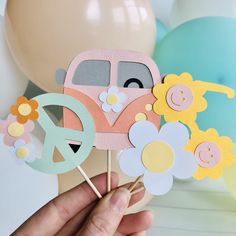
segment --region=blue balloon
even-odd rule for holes
[[[183,72],[188,72],[193,75],[194,80],[200,80],[222,84],[230,87],[236,90],[236,20],[234,19],[222,17],[204,17],[187,22],[181,25],[168,34],[157,46],[154,54],[154,58],[162,74],[171,73],[179,74]],[[211,92],[207,92],[205,96],[208,101],[208,107],[206,111],[199,113],[197,121],[201,130],[205,130],[212,127],[218,130],[221,135],[227,135],[236,141],[236,98],[230,100],[224,95]]]
[[[167,27],[161,20],[157,19],[156,21],[157,33],[157,43],[159,43],[167,34],[169,30]]]

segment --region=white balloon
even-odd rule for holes
[[[0,90],[0,118],[4,118],[9,112],[9,107],[14,104],[17,98],[18,97],[24,94],[25,91],[28,83],[28,81],[21,71],[19,70],[12,57],[7,46],[7,44],[4,37],[4,23],[3,18],[4,17],[0,16],[0,85],[1,83]]]
[[[0,206],[0,218],[1,220],[0,235],[8,235],[11,233],[19,226],[36,211],[44,205],[53,198],[58,195],[58,181],[56,175],[50,175],[39,172],[31,168],[25,163],[21,164],[17,163],[12,155],[9,151],[9,147],[3,144],[3,134],[0,134]],[[38,156],[42,150],[42,144],[37,138],[33,137],[32,141],[35,147],[36,152]]]
[[[173,5],[170,20],[171,27],[175,27],[189,20],[201,17],[210,16],[220,16],[231,17],[235,18],[236,16],[236,1],[234,0],[181,0],[176,0]]]
[[[0,15],[2,15],[3,17],[4,14],[6,2],[6,0],[0,0]]]
[[[167,25],[169,25],[170,21],[169,20],[170,15],[173,3],[174,3],[174,0],[151,0],[151,2],[156,18],[160,19],[163,22]]]

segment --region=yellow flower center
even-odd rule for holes
[[[25,147],[21,147],[17,149],[16,152],[16,156],[23,159],[26,157],[27,157],[27,156],[29,152]]]
[[[114,105],[118,103],[118,98],[115,94],[112,94],[108,95],[106,100],[109,105]]]
[[[17,122],[15,122],[11,123],[8,127],[8,134],[13,137],[19,137],[24,134],[24,126],[21,124]]]
[[[30,105],[26,103],[25,104],[21,104],[18,108],[19,113],[23,116],[28,116],[32,111],[32,109]]]
[[[145,113],[137,113],[135,117],[135,121],[138,121],[147,120],[147,117]]]
[[[170,168],[173,164],[174,160],[174,154],[171,148],[168,144],[161,141],[153,141],[145,146],[142,153],[142,161],[144,165],[148,170],[152,172],[159,173],[163,172]]]

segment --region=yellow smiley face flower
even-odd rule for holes
[[[207,107],[207,101],[203,96],[208,90],[221,93],[225,93],[230,98],[234,98],[234,91],[230,88],[221,85],[199,81],[193,81],[192,76],[188,73],[183,73],[180,75],[170,74],[165,77],[164,83],[155,85],[153,89],[153,93],[157,100],[154,104],[153,108],[154,112],[160,115],[164,115],[165,120],[166,122],[179,121],[186,124],[190,127],[194,124],[198,113],[204,111]]]
[[[193,153],[198,163],[198,167],[196,172],[193,177],[199,180],[207,177],[211,179],[216,179],[222,176],[224,169],[236,163],[236,156],[232,154],[233,143],[231,139],[225,136],[219,136],[216,130],[211,128],[204,132],[199,130],[193,132],[190,140],[185,149]]]

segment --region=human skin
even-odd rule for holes
[[[79,185],[54,199],[44,206],[15,231],[12,235],[14,236],[29,235],[33,236],[42,235],[46,236],[49,235],[75,235],[86,236],[90,235],[105,236],[111,235],[120,236],[130,235],[131,236],[141,236],[145,235],[145,231],[151,226],[153,218],[151,211],[142,211],[134,214],[126,215],[125,214],[126,209],[130,206],[141,200],[144,195],[144,191],[142,190],[132,195],[128,190],[126,185],[118,188],[118,176],[116,173],[112,173],[112,191],[106,195],[106,172],[91,179],[100,192],[104,197],[99,201],[91,188],[85,182]]]

